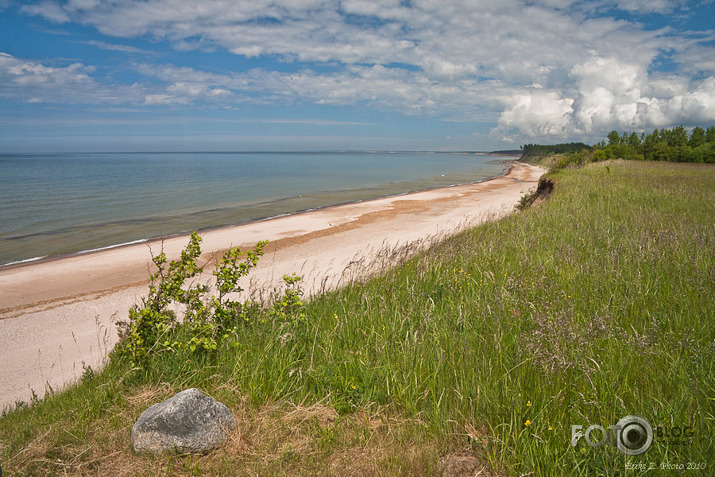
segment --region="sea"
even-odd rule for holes
[[[157,238],[246,223],[330,206],[403,194],[414,191],[482,181],[502,174],[510,157],[476,153],[353,151],[349,152],[242,152],[27,154],[0,154],[0,267],[110,248]]]

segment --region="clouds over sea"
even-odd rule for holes
[[[618,0],[529,2],[517,0],[470,1],[382,0],[306,0],[206,1],[162,0],[101,2],[96,0],[42,1],[33,4],[5,2],[5,11],[26,21],[29,29],[41,21],[45,29],[69,34],[86,52],[74,58],[33,55],[24,55],[5,37],[0,46],[0,101],[153,110],[239,110],[260,105],[286,111],[325,107],[367,109],[444,122],[471,123],[492,141],[513,142],[540,138],[555,140],[598,138],[611,129],[638,130],[682,124],[708,124],[715,120],[715,32],[708,22],[714,11],[712,2]],[[331,119],[349,120],[338,112]],[[116,59],[109,65],[106,55]]]

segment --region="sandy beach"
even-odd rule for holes
[[[169,259],[176,258],[188,241],[187,236],[168,239],[7,268],[0,270],[0,387],[0,408],[20,400],[29,401],[33,391],[41,398],[49,385],[55,391],[81,376],[84,365],[98,368],[117,339],[115,321],[126,318],[129,308],[146,293],[151,254],[163,249]],[[295,272],[303,277],[304,290],[310,293],[337,286],[362,273],[368,273],[379,251],[409,245],[413,251],[435,239],[510,212],[523,193],[534,187],[544,170],[527,164],[514,163],[508,174],[485,182],[431,190],[328,208],[201,233],[203,258],[208,262],[222,251],[233,246],[248,247],[260,240],[270,240],[269,247],[252,276],[252,286],[270,289],[280,284],[283,275]]]

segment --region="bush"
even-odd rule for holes
[[[129,310],[129,320],[120,324],[120,342],[117,348],[118,356],[128,359],[133,367],[145,367],[150,356],[160,351],[171,351],[183,346],[184,342],[176,339],[178,331],[190,332],[186,345],[191,353],[215,351],[221,343],[232,333],[236,333],[238,324],[249,319],[249,312],[257,307],[249,301],[232,301],[231,296],[243,291],[238,282],[256,266],[267,241],[259,242],[254,249],[244,253],[238,248],[231,248],[222,257],[213,273],[218,294],[208,297],[210,286],[195,283],[185,286],[187,280],[200,274],[204,268],[196,263],[201,254],[199,235],[194,231],[180,259],[167,263],[165,252],[151,258],[158,270],[149,276],[151,281],[148,296],[142,299],[141,305],[135,305]],[[172,304],[185,308],[185,315],[182,323],[178,323],[174,312],[169,308]],[[300,279],[295,277],[293,284]]]

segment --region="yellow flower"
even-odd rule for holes
[[[529,400],[526,405],[528,406],[526,407],[530,407],[531,405],[531,401]]]
[[[524,424],[526,426],[527,426],[531,425],[531,421],[527,419]]]
[[[352,385],[351,387],[354,391],[356,389],[356,385]]]
[[[550,425],[548,428],[549,431],[552,431],[553,429]]]

